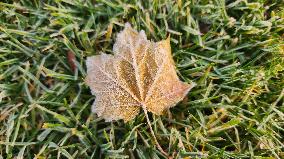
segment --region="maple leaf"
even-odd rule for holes
[[[96,98],[91,110],[107,121],[123,119],[124,121],[128,121],[134,118],[139,112],[142,106],[144,111],[149,111],[157,115],[160,115],[167,109],[174,106],[185,97],[188,92],[194,85],[180,81],[177,75],[174,62],[171,53],[170,38],[159,42],[152,42],[148,40],[143,30],[138,33],[127,23],[123,31],[118,34],[113,49],[114,55],[104,54],[88,57],[86,62],[87,68],[87,73],[86,82],[90,87]]]

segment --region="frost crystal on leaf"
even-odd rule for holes
[[[134,118],[139,112],[142,107],[156,115],[160,115],[167,109],[174,106],[185,97],[188,92],[193,86],[193,84],[188,84],[180,81],[176,73],[174,62],[171,53],[170,38],[156,43],[149,41],[143,31],[138,32],[135,30],[127,23],[123,31],[118,34],[116,41],[113,47],[114,55],[103,54],[90,57],[88,57],[86,62],[87,68],[87,73],[86,82],[90,87],[96,98],[91,110],[108,121],[123,119],[124,121],[128,121]]]

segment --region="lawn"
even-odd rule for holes
[[[284,1],[280,0],[131,0],[1,0],[0,5],[0,159],[23,158],[34,158],[38,159],[51,158],[85,159],[92,158],[219,158],[284,158]],[[197,85],[189,92],[186,98],[163,115],[159,116],[148,113],[152,127],[159,144],[169,156],[166,156],[158,149],[142,109],[136,118],[128,122],[118,121],[106,122],[91,111],[91,106],[95,99],[85,82],[86,72],[85,58],[102,53],[113,54],[112,48],[117,35],[123,28],[127,21],[137,30],[145,30],[148,39],[155,41],[166,39],[170,34],[172,51],[178,74],[181,80],[189,83],[193,82]]]

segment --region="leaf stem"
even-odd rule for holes
[[[153,137],[157,147],[161,153],[165,155],[167,158],[169,156],[167,152],[165,152],[158,142],[157,138],[156,138],[155,134],[151,125],[151,123],[149,119],[147,110],[145,105],[142,105],[142,107],[146,117],[147,123],[149,125],[150,129],[150,131]]]

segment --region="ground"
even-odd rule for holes
[[[122,30],[124,23],[129,22],[136,30],[145,30],[148,38],[157,41],[164,39],[170,34],[172,51],[180,80],[197,84],[179,104],[161,116],[149,115],[154,132],[159,143],[166,152],[173,158],[284,158],[284,87],[284,2],[280,0],[166,0],[148,0],[142,1],[108,0],[3,0],[0,3],[0,158],[95,158],[167,158],[158,149],[150,132],[143,111],[133,120],[126,123],[119,121],[108,123],[91,112],[91,105],[95,98],[84,81],[86,74],[85,58],[89,56],[105,53],[111,54],[114,41],[118,32]]]

